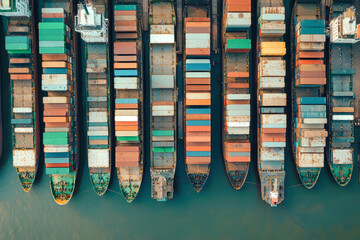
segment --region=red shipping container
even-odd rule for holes
[[[228,88],[233,89],[239,88],[241,89],[245,89],[249,88],[249,84],[247,83],[228,83],[227,86]]]
[[[126,55],[131,54],[137,54],[137,51],[136,42],[115,42],[114,45],[114,54]]]
[[[71,167],[71,163],[46,163],[46,168],[66,168]]]
[[[123,16],[128,15],[126,16],[131,15],[136,15],[136,10],[116,10],[115,12],[114,10],[114,15],[117,16]]]
[[[190,56],[210,56],[210,48],[186,48],[185,51],[185,55]]]

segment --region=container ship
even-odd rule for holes
[[[188,177],[196,192],[200,192],[209,176],[211,159],[211,74],[210,51],[210,39],[211,35],[210,20],[210,7],[209,0],[204,0],[200,1],[186,1],[184,12],[184,55],[183,65],[185,98],[184,106],[185,146],[185,167]]]
[[[38,54],[37,41],[37,31],[35,23],[34,5],[34,1],[19,1],[2,1],[0,5],[0,15],[8,16],[8,27],[7,25],[8,35],[5,39],[5,47],[9,55],[9,68],[10,80],[11,102],[12,149],[13,155],[13,165],[16,169],[22,188],[26,193],[30,190],[34,182],[37,173],[40,150],[39,106],[38,96],[39,80],[38,82],[37,59]]]
[[[251,46],[251,0],[238,1],[228,0],[223,0],[222,31],[222,39],[223,79],[222,83],[223,87],[222,92],[224,108],[223,115],[223,154],[226,171],[229,179],[233,187],[238,190],[243,186],[247,176],[251,159],[251,144],[250,125],[251,119],[250,115],[251,109],[250,101],[251,97],[250,92],[252,88],[252,82],[250,80],[252,76]]]
[[[354,135],[355,129],[354,125],[355,97],[353,85],[355,70],[353,66],[353,44],[359,41],[360,31],[359,25],[356,25],[356,10],[352,5],[354,1],[332,1],[329,7],[328,21],[330,28],[330,38],[328,42],[329,55],[327,63],[329,80],[327,88],[328,108],[329,117],[328,118],[328,130],[329,136],[328,140],[327,157],[331,172],[337,183],[341,186],[346,186],[350,180],[353,172],[353,166],[355,157],[354,150],[355,146],[354,141]]]
[[[88,163],[90,174],[90,178],[93,188],[98,195],[102,196],[108,188],[111,175],[111,155],[110,112],[110,84],[108,32],[108,3],[104,0],[94,0],[82,4],[78,4],[77,15],[75,18],[75,31],[79,32],[85,44],[86,74],[85,73],[86,105],[87,133],[87,143]]]
[[[258,58],[257,75],[257,100],[258,122],[257,136],[258,144],[258,163],[259,175],[261,183],[261,192],[263,200],[274,207],[284,200],[284,182],[285,176],[284,163],[285,157],[287,117],[286,115],[287,97],[285,90],[286,63],[285,59],[286,51],[284,36],[286,32],[285,17],[285,8],[282,0],[258,0],[258,19],[257,44]]]
[[[325,94],[326,76],[326,67],[324,61],[324,47],[326,38],[325,33],[325,22],[321,16],[320,1],[313,0],[311,1],[299,1],[295,2],[292,17],[291,32],[292,72],[292,102],[293,106],[292,115],[292,145],[294,158],[301,181],[305,187],[309,189],[314,186],[324,165],[324,150],[328,133],[324,127],[327,122],[326,113],[326,104],[327,102]]]
[[[173,198],[173,187],[176,164],[176,128],[177,124],[176,113],[177,94],[176,79],[176,65],[177,61],[176,56],[175,29],[176,19],[173,0],[167,0],[161,1],[155,0],[151,0],[149,6],[150,42],[150,79],[151,83],[150,92],[150,152],[151,195],[152,198],[158,201],[165,201]]]
[[[79,160],[79,144],[78,123],[77,75],[76,67],[77,55],[77,37],[73,26],[74,14],[76,11],[76,1],[54,0],[45,0],[42,10],[42,22],[39,23],[39,51],[42,56],[42,65],[43,69],[42,78],[42,89],[45,93],[43,98],[44,110],[44,120],[45,126],[43,137],[44,152],[46,172],[50,178],[50,187],[53,198],[59,205],[63,205],[69,202],[74,192]]]
[[[114,70],[115,108],[115,112],[116,160],[116,167],[120,188],[126,200],[129,202],[133,201],[139,192],[142,180],[144,161],[143,143],[144,139],[143,128],[143,67],[142,31],[141,24],[141,1],[116,1],[114,9],[114,28],[115,32],[114,47]]]

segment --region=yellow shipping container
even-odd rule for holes
[[[261,56],[283,56],[287,53],[286,52],[285,42],[262,42],[260,45]]]

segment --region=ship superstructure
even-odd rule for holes
[[[8,16],[8,35],[5,40],[5,47],[9,54],[9,68],[10,80],[11,102],[11,113],[13,165],[16,169],[22,188],[26,193],[30,190],[34,182],[37,171],[40,151],[40,133],[39,118],[38,85],[37,56],[38,52],[37,45],[37,30],[35,24],[35,17],[33,13],[34,1],[18,1],[3,1],[0,5],[0,15]]]
[[[208,177],[210,171],[211,155],[211,72],[210,47],[211,32],[210,19],[210,5],[208,0],[201,1],[186,1],[184,12],[184,70],[184,111],[185,141],[185,166],[188,177],[196,192],[200,192],[204,185]]]
[[[143,56],[142,39],[141,12],[140,1],[115,1],[114,12],[114,28],[115,32],[114,51],[114,68],[115,112],[116,160],[115,164],[119,181],[120,188],[124,196],[128,202],[133,201],[139,192],[143,176],[144,158],[144,143],[143,98]]]
[[[328,140],[327,157],[331,172],[337,183],[342,186],[347,185],[352,176],[355,157],[355,137],[354,115],[355,107],[355,94],[353,88],[355,70],[353,66],[353,44],[359,41],[359,32],[360,27],[356,23],[356,9],[352,5],[354,1],[348,1],[334,0],[330,6],[329,11],[329,20],[330,34],[329,43],[328,79],[329,83],[327,89],[328,103],[329,101],[328,110],[329,115],[328,120],[328,129],[329,135]]]
[[[75,30],[81,34],[81,37],[85,43],[86,75],[86,108],[87,130],[87,152],[91,183],[96,193],[100,196],[105,193],[109,185],[111,174],[111,145],[110,122],[110,84],[108,32],[107,16],[108,12],[108,3],[104,0],[93,0],[86,3],[78,4],[78,11],[75,20]]]
[[[249,81],[252,77],[251,51],[252,47],[251,40],[251,0],[241,1],[233,1],[223,0],[222,35],[223,82],[223,102],[224,106],[223,111],[223,156],[227,174],[232,186],[236,189],[240,189],[244,184],[249,169],[251,158],[251,136],[250,132],[251,116],[251,107],[250,103],[251,97],[251,89],[253,85],[253,81]]]
[[[176,163],[176,130],[177,126],[176,115],[177,92],[176,79],[176,53],[175,30],[176,19],[175,15],[174,2],[171,0],[160,1],[156,0],[151,0],[149,8],[150,38],[150,79],[151,83],[150,98],[150,162],[151,184],[151,197],[159,201],[165,201],[173,198],[173,188]]]
[[[285,92],[286,63],[285,59],[286,51],[284,36],[286,32],[285,17],[285,8],[282,0],[258,0],[258,20],[257,43],[258,57],[257,76],[257,101],[258,127],[257,131],[258,153],[258,166],[261,185],[261,193],[263,200],[272,206],[276,206],[284,200],[284,190],[285,168],[284,170],[285,156],[287,118],[286,114],[287,106],[287,96]]]
[[[43,98],[44,110],[43,120],[45,124],[43,139],[46,173],[50,178],[50,187],[53,198],[59,205],[63,205],[69,202],[74,192],[79,160],[79,149],[78,116],[77,81],[78,81],[76,64],[77,58],[77,36],[74,30],[73,22],[76,6],[75,1],[57,0],[44,0],[44,6],[41,10],[42,14],[42,22],[39,23],[39,49],[42,56],[42,90],[46,93]]]
[[[297,1],[294,6],[292,18],[291,28],[292,76],[292,142],[293,154],[299,176],[301,181],[305,187],[309,189],[314,186],[324,165],[324,153],[328,134],[325,128],[327,122],[326,109],[327,100],[325,95],[326,75],[324,59],[324,45],[326,39],[325,32],[325,22],[322,18],[320,8],[320,1],[315,0],[311,1]]]

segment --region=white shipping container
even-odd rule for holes
[[[261,14],[283,14],[284,16],[285,12],[285,7],[261,7]]]
[[[90,131],[108,131],[108,127],[106,126],[89,126],[88,129]]]
[[[301,145],[303,147],[325,147],[326,145],[326,138],[322,138],[314,137],[312,138],[300,137]]]
[[[260,80],[260,86],[259,84],[260,89],[268,89],[281,88],[285,88],[285,78],[283,77],[261,77]]]
[[[88,149],[88,164],[89,168],[109,168],[109,149]]]
[[[186,93],[186,98],[189,99],[211,99],[211,93],[202,93],[198,92],[200,93]]]
[[[47,127],[46,130],[48,132],[68,132],[70,131],[70,127],[55,127],[51,128]]]
[[[325,42],[326,40],[326,36],[324,35],[316,34],[310,35],[312,34],[301,34],[297,39],[297,43],[306,42]]]
[[[46,80],[42,80],[42,84],[43,88],[47,85],[67,85],[69,84],[68,80],[64,79],[66,80],[60,80],[48,79],[50,80],[44,79]]]
[[[284,124],[286,128],[286,114],[261,114],[261,124],[263,127],[269,124]]]
[[[136,77],[115,77],[114,79],[114,83],[117,84],[137,84],[138,82],[138,78]]]
[[[260,62],[259,71],[260,77],[285,77],[286,75],[286,62],[283,60],[270,60],[267,58],[262,58],[262,61]]]
[[[153,134],[152,139],[152,141],[174,141],[174,136],[154,136]]]
[[[175,26],[173,25],[151,25],[150,28],[150,34],[174,34],[175,32]]]
[[[13,167],[35,167],[36,163],[36,153],[34,149],[25,150],[15,149],[13,151]]]
[[[164,111],[158,110],[156,111],[152,111],[152,115],[155,116],[174,116],[175,112],[174,114],[174,111]]]
[[[324,148],[322,147],[298,147],[297,150],[298,148],[298,152],[305,153],[324,153]]]
[[[138,110],[115,110],[115,116],[138,116]]]
[[[15,127],[14,130],[15,133],[33,133],[33,128],[31,127]]]
[[[186,72],[186,78],[210,78],[211,76],[210,77],[210,72]]]
[[[13,113],[32,113],[32,108],[20,107],[14,107],[13,109]]]
[[[45,146],[44,147],[44,152],[51,152],[55,153],[58,152],[68,152],[70,151],[70,147],[68,146],[63,146],[59,145],[55,147],[51,147],[47,145]]]
[[[107,136],[109,135],[108,131],[88,131],[87,134],[88,132],[88,136]]]
[[[227,110],[226,113],[227,116],[250,116],[250,110]]]
[[[250,122],[248,121],[231,121],[233,122],[228,122],[226,123],[228,127],[248,127],[250,126]],[[234,120],[233,118],[232,120]]]
[[[66,81],[70,80],[69,75],[67,74],[42,74],[42,81]]]
[[[286,93],[265,93],[261,95],[261,105],[264,106],[286,106]]]
[[[305,124],[326,124],[327,122],[327,118],[302,118],[302,122]]]
[[[115,121],[123,122],[132,121],[138,121],[138,116],[115,116]]]
[[[334,164],[353,164],[353,149],[333,149],[331,150],[332,154],[332,159]]]
[[[298,126],[301,127],[301,129],[320,129],[324,128],[325,125],[323,124],[305,124],[303,123]]]
[[[250,94],[227,94],[227,99],[230,100],[250,100]]]
[[[262,161],[279,161],[284,160],[285,153],[284,155],[285,148],[280,148],[276,147],[278,148],[260,148],[260,157]]]
[[[123,83],[119,84],[114,84],[114,88],[117,89],[136,89],[138,88],[138,84],[134,83]]]
[[[227,13],[226,26],[228,28],[248,28],[251,26],[251,13]],[[250,17],[242,18],[234,18],[234,14],[235,16],[237,14],[246,14],[250,16]]]
[[[316,167],[320,168],[324,167],[324,155],[322,152],[321,154],[317,153],[298,153],[297,164],[298,167]]]
[[[159,105],[155,106],[152,106],[152,111],[174,111],[174,106],[172,105]]]
[[[43,103],[69,103],[69,98],[67,97],[43,97]]]
[[[283,13],[264,13],[263,15],[262,13],[260,17],[262,21],[285,21],[285,14]]]
[[[319,51],[324,50],[325,46],[325,43],[306,42],[302,42],[304,43],[297,44],[299,45],[299,49],[302,51]]]
[[[115,131],[115,136],[137,136],[139,135],[139,131]]]
[[[106,112],[89,112],[89,120],[87,121],[92,122],[107,122],[108,120],[108,113]]]
[[[150,43],[155,44],[173,44],[175,42],[175,38],[174,34],[150,34]]]
[[[235,135],[246,135],[250,133],[250,128],[248,127],[228,127],[227,132],[228,130],[228,134]]]
[[[250,104],[228,104],[230,105],[226,105],[226,109],[229,110],[250,110]]]
[[[250,116],[226,116],[226,121],[228,125],[231,122],[235,122],[233,123],[237,122],[239,123],[242,122],[250,122]]]
[[[342,120],[349,121],[353,121],[354,119],[354,115],[334,115],[332,116],[333,120],[337,120],[341,121]]]

